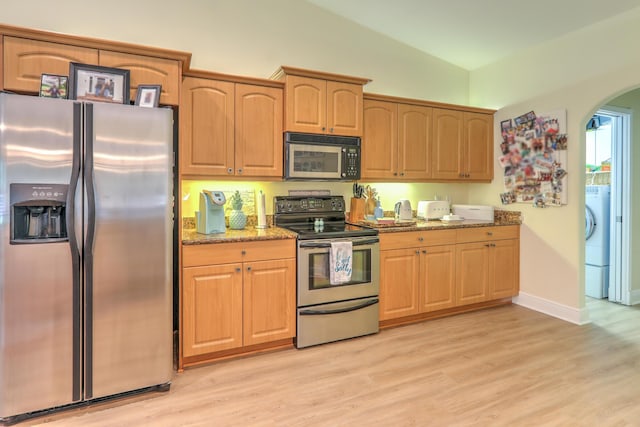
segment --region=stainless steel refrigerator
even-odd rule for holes
[[[1,93],[0,98],[0,421],[19,419],[27,414],[133,391],[155,388],[168,389],[172,374],[172,215],[173,115],[170,109],[148,108],[106,103],[88,103]]]

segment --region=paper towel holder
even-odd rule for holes
[[[266,209],[265,202],[265,196],[262,190],[260,190],[258,200],[256,205],[257,211],[257,223],[255,227],[257,229],[264,229],[268,228],[265,209]]]

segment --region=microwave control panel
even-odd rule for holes
[[[344,159],[343,178],[346,178],[355,180],[360,179],[360,147],[354,147],[348,147],[344,148]]]

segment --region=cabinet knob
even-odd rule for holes
[[[425,254],[427,253],[427,250],[422,250],[422,253]]]
[[[233,174],[233,168],[228,168],[227,171],[228,174]]]
[[[242,168],[238,168],[237,172],[238,174],[242,174],[243,170]]]
[[[247,268],[247,271],[251,271],[252,269],[251,265],[250,267],[249,265]]]
[[[244,255],[242,256],[246,255],[246,250],[242,250],[241,253],[241,255]]]
[[[489,232],[491,231],[487,232],[488,237],[489,236],[493,236],[493,232]]]
[[[491,244],[486,244],[483,246],[487,247],[491,247]]]
[[[399,174],[396,172],[394,172],[393,175],[396,176]]]
[[[326,127],[322,127],[321,131],[322,129],[323,133],[326,129]]]
[[[418,251],[417,249],[415,252],[416,255],[419,255],[420,253],[419,249]]]
[[[330,128],[330,132],[333,133],[334,132],[334,128]]]
[[[235,271],[238,273],[241,272],[241,268],[240,267],[236,267]]]
[[[404,172],[402,172],[401,171],[400,176],[404,176]]]
[[[424,237],[420,236],[422,237],[418,237],[418,239],[421,243],[422,242],[424,241]]]

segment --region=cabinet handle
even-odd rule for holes
[[[237,172],[238,174],[242,174],[243,170],[242,168],[238,168]]]
[[[489,232],[491,231],[487,232],[488,237],[489,236],[493,236],[493,232]]]
[[[396,172],[394,172],[393,175],[396,176],[399,174]]]
[[[322,127],[321,131],[322,129],[323,133],[326,129],[326,127]]]
[[[400,176],[404,176],[404,172],[402,172],[401,171]]]
[[[487,247],[491,247],[491,244],[486,244],[483,246]]]
[[[227,171],[228,174],[233,174],[233,168],[228,168]]]
[[[252,269],[251,265],[250,267],[249,265],[247,268],[247,271],[251,271]]]
[[[424,237],[418,237],[418,239],[421,243],[422,242],[424,241]]]
[[[241,271],[241,268],[237,267],[236,267],[235,271],[238,273],[242,272]]]
[[[333,133],[334,132],[334,128],[330,128],[330,132]]]
[[[420,253],[419,249],[418,251],[417,249],[415,252],[416,255],[419,255]]]
[[[246,255],[246,250],[242,250],[241,253],[241,255],[244,255],[242,256]]]
[[[427,253],[427,250],[422,250],[422,253],[425,254]]]

